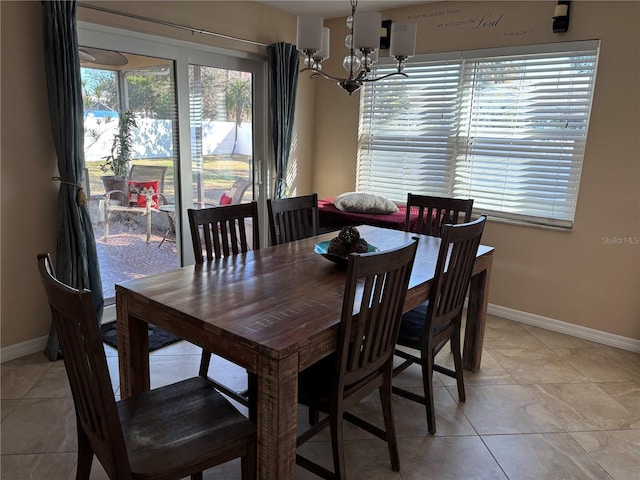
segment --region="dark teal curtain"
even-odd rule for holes
[[[58,163],[60,185],[57,204],[57,236],[56,269],[57,278],[63,283],[79,289],[91,289],[99,320],[101,321],[104,302],[94,234],[85,198],[81,189],[84,164],[84,136],[83,107],[76,21],[77,1],[43,1],[44,55],[51,125]],[[45,353],[53,361],[58,358],[59,346],[57,337],[52,327]]]
[[[270,78],[270,98],[272,122],[272,134],[274,150],[276,178],[274,192],[274,198],[284,198],[286,194],[286,176],[292,139],[298,77],[299,54],[294,45],[280,42],[267,46],[268,51]]]

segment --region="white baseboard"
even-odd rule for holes
[[[116,320],[116,308],[115,304],[113,304],[104,307],[103,312],[102,323],[108,323]]]
[[[613,347],[635,352],[640,353],[640,340],[634,339],[573,324],[538,315],[520,311],[496,305],[489,304],[487,312],[492,315],[568,335]]]
[[[640,340],[633,339],[549,318],[496,305],[489,304],[487,310],[489,314],[503,318],[580,338],[613,347],[640,353]],[[8,361],[40,351],[44,352],[49,337],[45,336],[0,349],[0,364]],[[103,322],[115,321],[115,306],[109,306],[104,309]]]
[[[48,336],[45,336],[6,347],[0,349],[0,363],[2,363],[38,352],[43,352],[43,356],[48,340]],[[116,310],[115,305],[109,305],[104,308],[103,313],[103,318],[102,322],[105,323],[116,320]]]
[[[0,348],[0,363],[16,359],[40,351],[44,355],[44,351],[47,345],[48,336],[45,336],[30,340],[17,344],[6,347]]]

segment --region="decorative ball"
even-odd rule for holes
[[[327,252],[331,254],[343,257],[346,257],[348,253],[348,248],[338,237],[334,237],[330,242],[328,247]]]
[[[352,249],[349,253],[367,253],[368,251],[368,244],[366,240],[362,238],[361,237],[358,241],[353,244]]]
[[[348,247],[356,243],[360,239],[360,235],[358,230],[355,227],[350,226],[346,227],[343,227],[339,233],[338,238]]]

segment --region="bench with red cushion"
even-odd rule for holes
[[[325,231],[333,230],[337,230],[345,226],[351,226],[364,224],[369,225],[390,228],[400,230],[404,230],[405,224],[406,210],[405,206],[398,205],[398,212],[391,214],[381,214],[361,213],[345,212],[338,209],[333,203],[333,198],[318,200],[320,228]],[[410,221],[411,230],[415,230],[417,223],[417,211],[412,213]]]

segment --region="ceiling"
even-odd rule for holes
[[[335,18],[349,15],[351,11],[349,0],[258,0],[259,2],[276,9],[296,15],[317,15],[326,18]],[[361,11],[375,11],[384,10],[418,4],[430,3],[429,1],[421,0],[358,0],[358,9]]]
[[[351,12],[350,0],[253,0],[273,8],[295,15],[317,15],[328,19],[348,16]],[[156,59],[123,53],[114,52],[92,48],[81,47],[81,63],[82,67],[116,70],[127,70],[149,66],[166,65],[166,60]],[[379,11],[406,6],[430,3],[437,0],[358,0],[357,7],[359,11]]]

